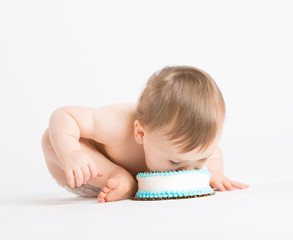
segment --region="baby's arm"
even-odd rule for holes
[[[93,130],[92,112],[90,109],[81,107],[73,106],[69,106],[67,107],[62,107],[55,110],[51,116],[49,124],[49,134],[51,142],[60,161],[63,161],[66,156],[74,151],[82,150],[81,149],[79,142],[80,137],[90,137]]]
[[[81,183],[91,178],[93,179],[98,176],[102,176],[102,173],[98,171],[96,166],[91,158],[85,153],[81,149],[79,141],[80,137],[93,139],[97,137],[93,135],[96,131],[95,120],[96,113],[95,109],[85,107],[73,106],[67,106],[65,107],[61,107],[54,111],[50,119],[49,126],[49,136],[53,147],[62,165],[67,178],[68,183],[71,187],[75,187],[74,180],[74,175],[75,175],[77,184]]]
[[[218,147],[217,147],[214,153],[208,158],[207,163],[208,170],[212,173],[219,173],[223,174],[223,155],[221,149]]]
[[[229,179],[224,176],[223,167],[223,155],[221,150],[218,146],[213,155],[210,156],[207,161],[207,167],[208,169],[212,174],[210,182],[211,187],[217,188],[221,191],[226,191],[226,189],[230,191],[235,189],[234,188],[244,189],[249,187],[248,185],[238,182],[229,180]]]

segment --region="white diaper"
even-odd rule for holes
[[[58,185],[59,185],[64,188],[68,191],[77,195],[84,197],[94,198],[98,197],[98,196],[102,189],[98,187],[88,184],[83,184],[83,185],[79,187],[71,188],[71,187],[66,185],[62,185],[58,183]]]

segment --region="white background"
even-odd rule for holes
[[[96,107],[121,102],[136,102],[151,74],[167,65],[189,65],[201,68],[209,73],[217,83],[222,91],[226,102],[227,112],[223,135],[220,144],[224,154],[224,169],[227,177],[248,184],[256,184],[292,181],[293,156],[292,147],[293,121],[292,72],[293,54],[293,18],[291,1],[101,1],[7,1],[0,1],[0,135],[0,184],[3,196],[12,196],[18,194],[61,192],[65,191],[56,184],[47,170],[41,148],[41,137],[48,125],[50,116],[56,108],[67,105],[78,105]]]

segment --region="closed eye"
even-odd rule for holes
[[[176,162],[172,160],[170,160],[170,163],[173,165],[180,165],[182,163],[180,162]]]
[[[204,162],[208,159],[206,158],[204,158],[197,161]]]

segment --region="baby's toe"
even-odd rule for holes
[[[107,186],[105,186],[102,190],[102,192],[107,193],[112,189]]]
[[[101,191],[98,196],[98,197],[103,198],[105,198],[107,194],[105,192]]]
[[[98,202],[100,203],[104,203],[105,202],[105,198],[99,197],[98,198]]]
[[[107,194],[105,192],[101,191],[98,196],[98,202],[105,202],[105,198]]]

